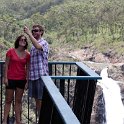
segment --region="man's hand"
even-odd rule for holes
[[[32,34],[28,27],[26,26],[24,26],[24,33],[28,34],[26,35],[31,35]]]

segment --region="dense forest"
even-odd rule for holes
[[[31,28],[33,24],[40,24],[44,26],[46,32],[44,36],[47,40],[52,48],[60,47],[64,44],[71,45],[73,50],[73,48],[82,48],[86,44],[92,44],[95,48],[100,50],[102,52],[108,49],[113,49],[116,53],[120,55],[124,55],[124,0],[10,0],[0,0],[0,56],[0,60],[4,60],[6,50],[11,47],[12,47],[16,37],[23,33],[23,29],[24,25],[25,25]]]

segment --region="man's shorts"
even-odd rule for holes
[[[10,80],[9,78],[8,82],[8,86],[7,84],[6,89],[11,89],[15,90],[17,88],[24,89],[25,87],[25,85],[27,81],[25,80]]]
[[[44,84],[41,78],[40,78],[36,80],[29,80],[28,85],[28,93],[29,97],[36,98],[34,99],[42,100],[43,92]]]

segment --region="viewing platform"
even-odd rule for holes
[[[90,120],[92,109],[95,92],[97,80],[101,79],[101,77],[91,69],[87,66],[81,62],[49,62],[49,76],[41,76],[42,79],[45,85],[43,96],[42,108],[41,108],[39,121],[38,119],[37,121],[37,116],[35,113],[35,107],[34,102],[32,99],[28,98],[27,92],[26,90],[23,97],[22,106],[22,122],[26,124],[37,124],[35,123],[44,124],[90,124]],[[5,87],[3,83],[3,81],[4,61],[0,61],[0,85],[1,89],[0,93],[1,97],[1,121],[0,119],[1,123],[2,124],[3,113],[3,109],[5,100]],[[7,124],[13,124],[15,119],[14,106],[14,101],[13,99],[13,104],[11,108],[10,116],[8,118],[8,122],[13,122]]]

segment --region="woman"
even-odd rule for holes
[[[7,124],[7,118],[10,110],[11,104],[13,100],[14,94],[15,92],[15,106],[14,111],[15,109],[16,124],[21,124],[21,102],[24,91],[24,90],[27,86],[27,82],[26,79],[28,79],[28,67],[29,63],[30,55],[26,50],[28,46],[27,38],[23,35],[20,35],[16,40],[14,45],[15,47],[8,50],[6,54],[5,66],[4,83],[6,86],[6,96],[4,109],[4,113],[3,124]]]

